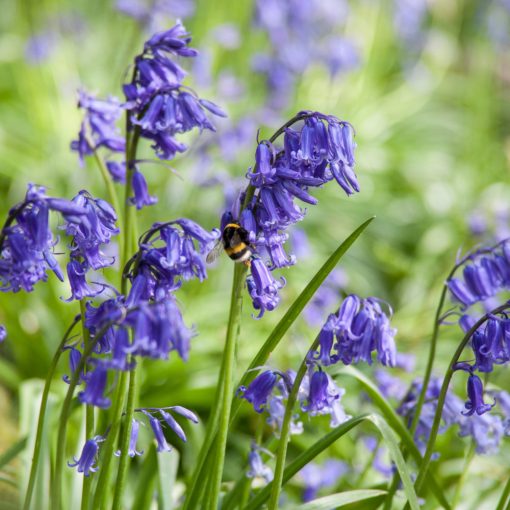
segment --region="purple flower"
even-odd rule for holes
[[[102,408],[106,408],[110,406],[111,400],[105,397],[104,395],[106,388],[108,372],[100,363],[97,363],[93,371],[87,373],[84,377],[86,384],[85,390],[78,394],[78,399],[83,403]]]
[[[306,412],[311,416],[328,414],[331,416],[330,427],[336,427],[350,418],[346,413],[340,402],[341,398],[345,393],[343,389],[338,387],[330,376],[324,372],[320,370],[315,371],[310,378],[308,375],[303,379],[300,390],[302,389],[300,400],[302,410]],[[304,402],[304,394],[306,394],[306,405]]]
[[[1,343],[6,340],[7,335],[7,331],[4,325],[0,325],[0,343]]]
[[[140,423],[137,419],[133,419],[132,422],[130,438],[128,453],[128,456],[132,458],[138,455],[142,455],[144,451],[137,451],[136,445],[138,438]],[[121,456],[121,451],[117,450],[114,454],[117,456]]]
[[[483,398],[483,385],[481,379],[475,375],[470,375],[468,379],[467,386],[468,400],[464,405],[468,412],[463,412],[464,415],[469,416],[475,413],[481,415],[491,410],[495,403],[489,404],[484,403]]]
[[[99,448],[98,443],[104,441],[103,436],[95,436],[94,438],[87,440],[82,450],[80,458],[73,457],[74,463],[68,462],[69,467],[77,467],[77,471],[88,477],[92,473],[96,472],[99,468],[95,465]]]
[[[145,413],[148,417],[153,433],[157,443],[157,452],[161,452],[163,451],[170,452],[172,449],[170,445],[166,441],[160,421],[149,413]]]
[[[123,108],[117,98],[111,97],[105,100],[98,99],[82,90],[78,90],[78,107],[85,110],[85,114],[79,132],[78,139],[71,142],[71,149],[78,152],[81,165],[86,156],[92,155],[97,148],[104,147],[113,152],[123,153],[125,149],[125,142],[124,137],[120,135],[120,131],[115,124],[122,114]]]
[[[280,300],[278,292],[283,286],[285,282],[283,279],[280,281],[274,279],[265,263],[261,259],[255,258],[251,261],[251,274],[247,279],[247,285],[255,310],[260,310],[258,318],[262,317],[266,310],[272,311],[278,304]]]
[[[372,364],[372,352],[377,351],[377,360],[386,366],[396,366],[396,349],[394,339],[396,330],[390,327],[389,318],[383,311],[377,299],[373,298],[361,299],[354,295],[349,295],[344,300],[337,314],[331,314],[327,320],[319,335],[319,353],[315,355],[315,359],[320,359],[322,364],[326,366],[339,360],[346,365],[363,361]],[[337,351],[336,355],[331,354],[333,349]],[[331,338],[334,334],[335,341]]]
[[[140,247],[140,258],[136,269],[137,275],[130,273],[133,285],[127,300],[127,305],[132,306],[137,304],[139,300],[162,299],[170,292],[178,288],[181,280],[188,280],[197,278],[202,282],[207,276],[204,255],[212,248],[219,236],[219,232],[215,230],[208,232],[195,222],[185,218],[181,218],[165,224],[155,224],[149,232],[149,237]]]
[[[76,260],[71,260],[66,267],[72,294],[66,301],[76,300],[80,300],[86,297],[93,297],[101,293],[103,289],[101,288],[94,290],[88,285],[85,278],[86,270],[86,266]]]
[[[80,350],[73,346],[68,346],[63,349],[65,350],[69,350],[69,363],[70,375],[65,375],[61,378],[68,384],[70,384],[71,379],[73,375],[77,369],[81,361],[82,356]],[[83,380],[83,372],[80,376],[80,379]]]
[[[184,70],[171,57],[193,57],[197,55],[196,51],[188,46],[191,39],[182,24],[178,23],[171,29],[154,34],[145,44],[143,53],[135,58],[135,68],[132,82],[124,86],[124,92],[127,100],[126,107],[131,114],[131,122],[139,127],[141,136],[152,141],[157,156],[162,159],[173,159],[176,153],[185,151],[187,146],[176,140],[175,135],[193,130],[193,128],[214,130],[214,127],[207,117],[206,112],[221,116],[225,116],[222,110],[211,102],[199,99],[190,89],[181,87],[185,74]]]
[[[478,302],[482,302],[497,295],[500,291],[507,290],[510,286],[510,255],[509,251],[510,243],[505,242],[494,247],[489,254],[482,256],[477,251],[465,259],[475,261],[465,265],[463,272],[463,278],[451,278],[447,283],[453,299],[461,304],[461,309],[465,309]]]
[[[72,214],[63,214],[66,221],[63,227],[67,235],[72,236],[71,254],[74,258],[82,257],[88,265],[95,270],[112,265],[115,260],[111,257],[105,257],[101,251],[102,247],[110,242],[112,236],[118,234],[119,230],[116,226],[117,216],[115,211],[109,203],[101,199],[94,199],[88,192],[83,190],[73,198],[73,203],[86,211],[86,215],[76,216]]]
[[[67,200],[49,197],[45,193],[45,188],[29,184],[25,200],[10,210],[8,222],[8,226],[4,227],[0,235],[0,290],[17,292],[22,289],[28,292],[32,291],[35,284],[41,280],[46,281],[48,269],[52,270],[59,279],[63,281],[63,275],[53,253],[53,247],[56,242],[49,227],[49,211],[53,210],[66,215],[73,215],[77,218],[82,217],[86,212],[84,208]]]
[[[158,202],[157,197],[151,196],[148,191],[147,183],[143,174],[136,169],[133,174],[132,180],[132,184],[134,195],[135,196],[129,199],[131,203],[135,205],[138,210],[142,209],[145,206],[149,206]]]
[[[263,463],[262,459],[260,455],[259,451],[267,451],[259,447],[253,442],[248,457],[249,469],[245,475],[249,478],[262,478],[267,484],[273,480],[273,472],[271,468]]]
[[[278,380],[278,373],[270,370],[260,373],[248,386],[248,388],[240,386],[239,391],[243,393],[242,397],[252,404],[256,412],[261,413],[266,405],[269,397]]]

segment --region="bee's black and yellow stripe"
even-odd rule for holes
[[[251,251],[248,242],[248,232],[238,224],[230,223],[224,227],[222,238],[225,251],[232,260],[239,262],[246,262],[251,256]]]

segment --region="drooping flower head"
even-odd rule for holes
[[[372,352],[376,352],[378,361],[386,366],[396,366],[396,350],[394,338],[397,329],[391,328],[389,316],[384,312],[378,299],[372,297],[361,299],[354,295],[349,295],[344,300],[337,314],[330,314],[319,335],[319,351],[315,357],[325,366],[339,361],[347,365],[364,361],[369,364],[373,363]]]
[[[103,436],[96,436],[86,441],[79,459],[73,458],[73,462],[68,462],[68,467],[77,467],[77,471],[87,477],[98,470],[96,463],[99,449],[99,443],[105,440]]]
[[[180,57],[189,58],[197,55],[197,51],[189,46],[191,38],[180,22],[171,29],[154,34],[144,45],[144,51],[135,58],[133,77],[132,81],[124,86],[124,92],[127,100],[126,107],[129,111],[132,124],[138,127],[141,137],[151,140],[157,156],[162,159],[173,159],[176,153],[185,151],[187,146],[176,139],[174,135],[189,131],[194,128],[214,130],[214,126],[209,120],[206,112],[214,115],[225,116],[224,112],[210,101],[199,99],[193,91],[181,85],[187,73],[173,59]]]
[[[53,248],[57,241],[53,236],[49,224],[49,210],[59,212],[65,216],[72,215],[77,222],[82,221],[87,211],[80,205],[64,199],[48,197],[44,187],[29,184],[25,200],[11,209],[8,219],[0,234],[0,290],[16,292],[23,290],[30,292],[38,281],[47,279],[47,269],[51,270],[63,282],[63,274],[53,254]]]
[[[83,165],[84,158],[93,154],[97,149],[104,148],[114,153],[123,153],[125,150],[125,140],[116,124],[123,112],[123,107],[118,99],[114,97],[110,97],[105,100],[99,99],[82,89],[78,90],[78,107],[85,112],[78,136],[78,139],[71,142],[71,150],[78,152],[80,163]],[[111,173],[115,180],[122,180],[122,177]]]
[[[231,221],[238,221],[248,234],[251,245],[270,270],[293,265],[297,257],[286,253],[284,245],[289,236],[287,232],[288,227],[302,220],[307,210],[300,206],[298,201],[314,206],[318,201],[310,193],[311,189],[321,186],[335,179],[348,195],[360,190],[353,168],[355,144],[353,138],[353,129],[351,125],[330,115],[307,111],[300,112],[276,133],[283,134],[283,146],[277,146],[275,137],[259,142],[255,154],[255,165],[247,175],[249,182],[248,191],[240,197],[223,216]],[[274,309],[279,301],[277,280],[267,277],[267,270],[255,258],[251,276],[248,280],[248,287],[255,309],[262,311]],[[257,285],[257,279],[262,275],[266,285]],[[246,199],[248,192],[252,198]]]

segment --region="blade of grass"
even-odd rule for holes
[[[422,459],[422,455],[417,447],[411,434],[389,403],[380,393],[374,384],[365,375],[355,368],[351,366],[339,367],[337,371],[333,370],[332,375],[336,373],[353,377],[361,383],[364,389],[379,409],[389,424],[397,433],[413,458],[419,465]],[[443,507],[448,510],[451,510],[451,506],[448,502],[435,477],[430,476],[429,482],[432,493]]]
[[[300,510],[329,510],[333,508],[337,509],[349,504],[369,499],[378,498],[387,494],[387,492],[382,490],[372,490],[366,489],[364,490],[355,490],[342,492],[317,499],[304,504],[300,505]]]

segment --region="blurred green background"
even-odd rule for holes
[[[251,64],[256,53],[277,54],[267,33],[255,21],[255,3],[197,0],[193,2],[168,2],[167,16],[157,18],[158,27],[171,26],[183,6],[194,5],[194,14],[180,15],[193,37],[193,46],[207,55],[206,71],[188,66],[188,82],[203,97],[216,101],[230,114],[217,133],[189,136],[190,151],[170,163],[179,176],[158,165],[145,166],[144,173],[159,203],[139,213],[140,232],[155,222],[186,216],[209,228],[217,227],[224,204],[223,181],[235,188],[253,162],[258,127],[266,138],[295,112],[310,108],[350,121],[356,130],[356,168],[362,192],[348,199],[334,182],[317,193],[319,205],[310,209],[301,227],[309,235],[309,253],[283,273],[287,281],[280,307],[257,322],[246,299],[238,367],[245,367],[268,333],[322,262],[357,225],[373,214],[377,219],[341,263],[348,280],[345,291],[384,298],[394,308],[398,350],[417,354],[417,369],[408,379],[423,373],[433,315],[442,284],[459,250],[502,234],[509,214],[510,102],[509,8],[503,1],[395,1],[321,2],[332,12],[344,12],[327,30],[350,41],[357,54],[357,63],[333,76],[322,60],[313,58],[295,73],[287,91],[288,104],[275,109],[264,75]],[[121,86],[132,59],[140,51],[148,30],[109,1],[93,0],[0,1],[0,214],[4,218],[11,206],[23,198],[28,181],[47,186],[49,194],[71,198],[83,187],[101,198],[108,198],[92,160],[82,168],[68,146],[80,127],[81,114],[76,108],[76,90],[81,86],[101,96],[122,95]],[[32,294],[0,294],[0,324],[6,324],[8,338],[0,347],[0,451],[24,433],[38,406],[20,405],[20,388],[27,380],[44,377],[55,348],[78,309],[77,303],[64,303],[70,290],[50,275],[48,283],[39,283]],[[172,356],[170,361],[146,363],[140,399],[146,407],[177,404],[192,408],[205,419],[217,374],[227,319],[232,263],[223,256],[203,283],[186,283],[178,294],[186,323],[197,327],[188,364]],[[316,332],[301,320],[271,359],[275,367],[293,368],[314,337]],[[232,459],[225,476],[238,471],[258,421],[246,404],[240,426],[232,438]],[[251,119],[249,140],[228,156],[217,147],[221,136],[240,119]],[[465,443],[451,434],[443,439],[451,451],[444,453],[454,478],[458,473]],[[459,334],[455,327],[445,327],[440,340],[437,373],[441,372]],[[472,473],[485,472],[484,488],[496,485],[503,474],[484,457],[476,461]],[[184,452],[184,468],[192,459],[201,431],[197,428]],[[344,401],[351,415],[360,411],[358,393],[348,391]],[[343,445],[337,454],[344,459],[360,455],[355,443]],[[421,12],[418,24],[400,14],[410,5]],[[494,383],[508,388],[509,376],[502,367],[494,376]],[[226,26],[234,28],[230,39],[221,38]],[[477,236],[469,227],[487,223]],[[220,186],[211,183],[220,174]],[[142,152],[151,157],[147,145]]]

